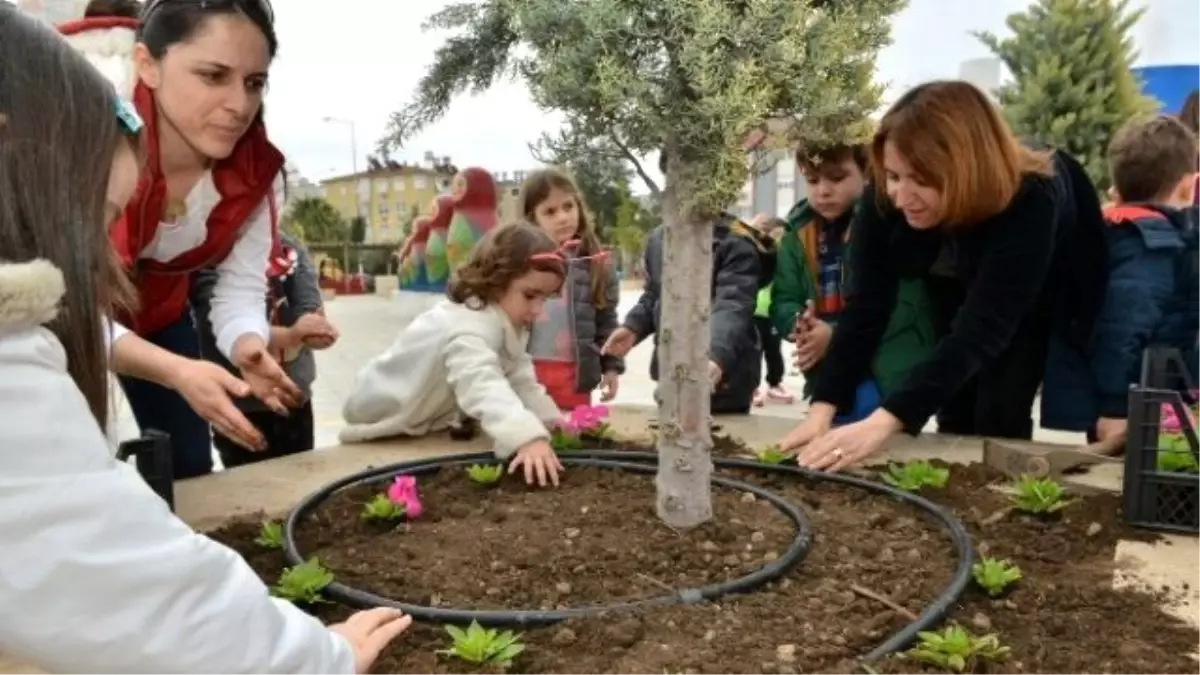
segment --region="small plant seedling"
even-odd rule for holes
[[[606,422],[600,422],[590,429],[586,431],[585,435],[592,438],[604,440],[611,440],[614,436],[611,426]]]
[[[927,486],[939,489],[945,487],[950,475],[949,469],[935,467],[927,460],[913,460],[902,465],[894,463],[889,464],[886,472],[880,474],[885,483],[904,491],[914,493]]]
[[[973,576],[977,584],[985,590],[989,596],[994,597],[1000,596],[1008,586],[1022,578],[1022,573],[1020,568],[1004,560],[993,558],[984,558],[981,562],[974,564],[972,568]]]
[[[980,637],[974,637],[961,627],[951,626],[939,632],[918,632],[918,644],[906,653],[907,657],[959,673],[963,672],[970,668],[973,672],[978,661],[1000,662],[1010,654],[1010,648],[1001,644],[997,635],[991,634]]]
[[[761,463],[769,465],[779,465],[785,462],[790,456],[780,450],[779,445],[769,445],[756,452],[754,457]]]
[[[500,481],[504,474],[504,467],[501,465],[472,465],[466,469],[469,479],[478,485],[492,485]]]
[[[259,536],[254,540],[256,544],[264,548],[271,549],[284,549],[284,530],[282,524],[274,521],[262,521]]]
[[[562,429],[554,429],[551,434],[550,442],[552,449],[558,452],[580,450],[584,447],[583,441],[578,434],[572,433]]]
[[[277,584],[271,588],[271,594],[295,603],[315,604],[327,601],[321,596],[321,591],[334,580],[334,575],[322,566],[318,559],[314,557],[305,562],[284,570]]]
[[[1065,499],[1066,493],[1062,485],[1053,479],[1028,476],[1021,476],[1016,485],[1016,493],[1011,498],[1012,502],[1017,509],[1024,512],[1037,515],[1046,515],[1055,513],[1066,507],[1072,500]]]
[[[407,510],[404,504],[392,501],[386,494],[381,493],[374,496],[370,501],[365,504],[360,516],[361,520],[368,521],[383,522],[404,519]]]
[[[439,650],[438,654],[452,656],[473,664],[490,664],[506,668],[510,666],[514,658],[526,649],[520,641],[520,635],[508,630],[501,632],[495,629],[485,629],[474,620],[465,631],[457,626],[448,625],[444,628],[454,641],[449,649]]]

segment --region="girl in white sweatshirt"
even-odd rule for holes
[[[53,31],[0,1],[0,467],[0,652],[50,672],[342,673],[367,672],[381,648],[406,627],[410,619],[391,609],[370,610],[329,629],[288,602],[270,597],[262,581],[235,552],[195,532],[175,516],[131,467],[114,459],[106,434],[109,408],[108,354],[103,326],[118,301],[128,295],[123,271],[114,263],[106,228],[127,203],[138,181],[139,160],[135,149],[143,121],[102,76]]]
[[[523,467],[527,482],[557,484],[561,465],[549,444],[550,428],[560,421],[560,410],[537,381],[526,347],[531,327],[541,314],[546,299],[560,292],[565,273],[564,258],[553,239],[535,226],[521,223],[497,227],[486,234],[475,247],[469,260],[455,274],[447,289],[448,298],[422,314],[400,332],[392,346],[363,368],[344,407],[345,426],[340,439],[348,443],[402,435],[421,435],[453,427],[465,416],[476,420],[494,442],[494,451],[499,458],[514,456],[509,473]]]

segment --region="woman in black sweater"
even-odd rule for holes
[[[921,85],[901,97],[883,118],[872,145],[873,186],[868,187],[852,229],[851,266],[857,272],[815,392],[808,419],[782,440],[784,450],[798,450],[801,467],[836,470],[860,461],[877,451],[892,434],[903,430],[915,436],[938,411],[940,432],[1030,439],[1033,428],[1030,410],[1042,379],[1049,340],[1061,338],[1078,351],[1085,350],[1103,297],[1107,273],[1100,206],[1095,190],[1077,162],[1065,154],[1030,150],[1019,143],[986,96],[967,82],[947,81]],[[830,430],[833,416],[853,403],[855,385],[863,380],[892,311],[900,278],[925,277],[934,303],[940,339],[933,354],[865,421]]]

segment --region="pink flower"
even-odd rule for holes
[[[607,406],[603,405],[580,405],[573,410],[570,417],[573,425],[581,431],[587,431],[592,430],[600,426],[608,416],[609,410]]]
[[[1159,423],[1159,430],[1166,434],[1180,434],[1183,430],[1183,422],[1175,411],[1175,407],[1170,404],[1163,404],[1159,411],[1160,422]],[[1187,423],[1189,429],[1196,429],[1196,424],[1195,420],[1192,416],[1192,411],[1187,411]]]
[[[411,519],[418,517],[422,511],[422,506],[418,494],[416,477],[407,475],[400,475],[395,477],[393,485],[388,490],[388,498],[394,503],[404,505],[406,518]]]

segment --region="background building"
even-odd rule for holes
[[[524,180],[534,170],[518,170],[516,171],[502,171],[493,173],[497,190],[497,198],[500,223],[507,223],[522,219],[522,210],[519,198],[521,185]]]
[[[312,182],[302,175],[299,168],[293,162],[289,161],[285,164],[286,185],[283,212],[287,211],[299,200],[324,197],[323,192],[320,186]]]
[[[419,215],[429,210],[430,203],[440,194],[448,190],[456,170],[448,157],[434,158],[430,155],[425,166],[368,158],[368,170],[354,174],[339,176],[321,181],[323,197],[348,220],[361,216],[367,223],[365,243],[392,243],[402,241],[412,221]]]

